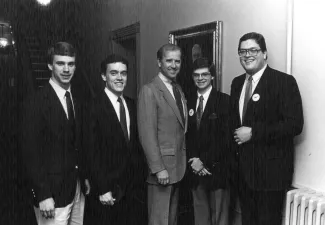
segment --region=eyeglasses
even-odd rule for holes
[[[252,56],[256,56],[261,49],[257,49],[253,48],[251,49],[239,49],[238,51],[238,55],[241,57],[243,57],[247,55],[248,52],[248,55]]]
[[[205,72],[200,74],[198,73],[194,73],[192,74],[195,79],[197,79],[201,76],[203,78],[207,78],[212,75],[211,74],[210,72]]]

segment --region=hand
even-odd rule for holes
[[[239,128],[234,131],[234,138],[238,145],[240,145],[244,143],[249,141],[251,139],[252,135],[252,128],[243,126]]]
[[[205,168],[202,169],[202,170],[198,172],[199,177],[200,176],[213,175]]]
[[[106,194],[102,195],[99,196],[99,198],[100,202],[104,205],[112,205],[110,206],[114,205],[114,203],[116,199],[113,198],[112,193],[113,192],[107,192]]]
[[[88,195],[89,195],[91,188],[90,184],[88,179],[85,179],[85,188],[86,186],[85,194]]]
[[[164,185],[170,184],[169,183],[169,175],[167,170],[163,170],[157,173],[156,174],[157,179],[159,184]]]
[[[40,202],[39,203],[39,208],[42,216],[46,218],[47,219],[54,218],[55,216],[55,203],[53,199],[54,198],[49,198],[44,200]]]
[[[198,158],[192,158],[187,162],[191,163],[191,168],[192,166],[193,173],[197,174],[198,173],[203,169],[203,165],[202,161]]]

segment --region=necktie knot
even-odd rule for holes
[[[123,104],[122,101],[121,96],[120,98],[119,96],[117,101],[121,104]]]
[[[66,98],[70,98],[70,92],[68,91],[66,91],[65,96]]]
[[[248,78],[248,80],[250,83],[253,79],[253,76],[251,74]]]
[[[203,95],[202,94],[199,98],[200,101],[203,101],[204,99]]]

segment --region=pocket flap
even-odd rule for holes
[[[161,154],[165,156],[170,155],[175,155],[175,149],[173,148],[161,148]]]

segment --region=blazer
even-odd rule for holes
[[[281,190],[290,186],[292,182],[294,153],[294,147],[293,138],[302,132],[303,126],[303,117],[302,102],[297,83],[293,76],[281,72],[273,69],[267,66],[261,78],[248,103],[246,114],[242,125],[239,113],[239,101],[246,74],[244,74],[234,79],[231,86],[231,100],[232,130],[243,126],[252,127],[252,135],[251,140],[241,145],[237,145],[234,140],[232,143],[233,149],[231,158],[236,160],[232,162],[231,168],[235,168],[238,165],[239,170],[245,182],[254,190]]]
[[[75,195],[77,180],[80,179],[81,171],[80,159],[79,159],[81,148],[80,140],[82,139],[81,129],[82,123],[82,116],[81,103],[75,94],[73,87],[71,89],[73,100],[75,116],[75,138],[73,138],[73,131],[69,124],[64,110],[60,101],[51,85],[48,84],[41,89],[29,98],[27,100],[24,105],[23,132],[23,143],[22,147],[23,153],[23,157],[31,187],[31,192],[34,200],[34,204],[38,207],[39,202],[52,197],[55,202],[55,207],[62,207],[71,203]]]
[[[199,129],[197,129],[196,113],[197,96],[191,97],[188,101],[189,116],[188,129],[186,136],[187,158],[194,158],[192,157],[200,158],[204,165],[212,174],[211,176],[207,176],[201,177],[191,172],[189,172],[189,183],[191,187],[195,187],[200,183],[205,185],[209,189],[225,188],[226,184],[226,165],[227,161],[226,157],[229,151],[229,96],[216,90],[215,88],[212,88],[211,92],[207,101],[201,120]],[[188,171],[192,170],[191,167]],[[190,163],[187,165],[190,167]]]
[[[178,182],[183,178],[186,167],[185,136],[187,128],[187,110],[185,97],[181,90],[180,86],[178,86],[181,94],[185,116],[185,124],[182,120],[181,115],[174,99],[162,80],[157,75],[152,81],[141,88],[138,101],[138,120],[139,136],[147,161],[149,172],[147,182],[151,184],[158,184],[155,175],[156,173],[166,169],[168,171],[170,184]]]
[[[131,185],[135,179],[141,177],[138,165],[142,152],[139,147],[136,118],[136,105],[134,101],[126,96],[123,96],[128,108],[130,119],[130,132],[129,141],[126,141],[118,118],[114,108],[110,100],[103,89],[94,100],[94,103],[92,109],[92,127],[91,132],[92,140],[92,148],[89,154],[91,159],[90,174],[90,178],[91,184],[96,190],[97,197],[111,191],[118,201],[124,195],[127,187]]]

